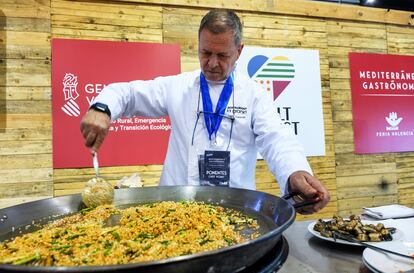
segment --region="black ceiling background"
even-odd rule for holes
[[[403,10],[410,11],[414,11],[414,0],[376,0],[372,2],[374,3],[368,3],[371,1],[365,0],[361,0],[360,3],[365,6],[375,7],[391,9]]]
[[[390,9],[401,10],[410,11],[414,11],[414,0],[317,0],[315,1],[334,2],[342,4],[348,4],[359,5],[363,6],[381,8]]]

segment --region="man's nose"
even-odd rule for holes
[[[212,68],[217,66],[218,64],[218,59],[216,55],[212,54],[209,58],[209,66],[212,67]]]

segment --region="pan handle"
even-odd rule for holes
[[[305,201],[292,204],[292,206],[296,209],[311,205],[315,204],[320,201],[320,199],[318,195],[317,196],[316,194],[314,199],[306,200]],[[287,200],[292,198],[301,194],[302,193],[296,192],[291,192],[293,193],[289,193],[281,197],[282,199]]]

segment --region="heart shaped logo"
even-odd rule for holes
[[[249,76],[254,79],[260,84],[269,92],[273,92],[273,100],[276,100],[279,95],[283,92],[293,79],[295,75],[295,71],[294,64],[290,62],[288,58],[284,56],[276,56],[271,59],[266,56],[262,55],[255,55],[248,63],[248,67],[247,67]]]

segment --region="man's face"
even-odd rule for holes
[[[200,34],[199,41],[199,60],[201,69],[207,80],[216,81],[221,81],[226,79],[230,74],[234,67],[235,63],[239,57],[243,48],[243,44],[237,47],[234,41],[233,33],[229,31],[219,34],[215,34],[206,29],[203,29]]]

